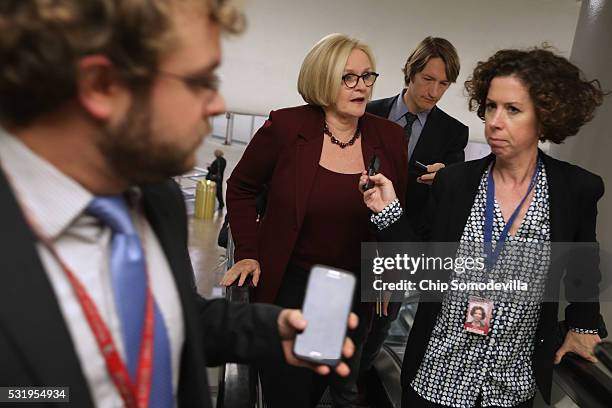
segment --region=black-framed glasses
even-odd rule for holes
[[[350,73],[346,74],[341,77],[345,85],[349,88],[355,88],[358,84],[360,77],[364,83],[367,87],[371,87],[376,81],[379,75],[378,73],[374,72],[366,72],[360,75]]]
[[[191,76],[178,74],[161,70],[157,70],[157,74],[163,76],[175,79],[180,81],[193,92],[197,94],[207,91],[217,92],[218,90],[220,81],[218,76],[214,74],[196,75]]]

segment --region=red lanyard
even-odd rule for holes
[[[154,328],[153,300],[149,286],[147,289],[145,320],[137,373],[137,384],[132,383],[128,370],[115,345],[109,330],[100,315],[93,301],[83,286],[68,266],[64,263],[50,243],[43,239],[42,241],[61,266],[70,282],[96,340],[99,349],[105,360],[106,366],[113,381],[127,408],[147,408],[148,404],[151,382]]]
[[[49,239],[40,233],[26,205],[20,202],[23,211],[27,222],[38,239],[48,250],[63,270],[71,285],[97,343],[99,350],[103,357],[109,374],[118,391],[126,408],[148,408],[152,376],[152,368],[154,333],[154,307],[152,294],[149,284],[147,288],[145,318],[138,365],[136,383],[131,380],[128,370],[116,347],[109,329],[103,320],[94,302],[69,266],[62,260]],[[145,262],[145,272],[148,278],[148,269]]]

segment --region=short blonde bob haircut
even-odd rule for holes
[[[336,33],[325,36],[314,45],[303,60],[298,79],[298,92],[308,104],[324,107],[332,106],[336,101],[339,90],[343,83],[342,78],[348,57],[353,49],[360,49],[368,56],[371,66],[371,70],[375,72],[375,61],[371,50],[368,45],[356,39],[340,33]]]

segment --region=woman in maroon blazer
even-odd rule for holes
[[[227,201],[230,224],[236,247],[235,254],[236,264],[224,277],[222,284],[229,285],[239,277],[239,285],[251,273],[255,287],[255,301],[301,308],[310,267],[315,264],[324,264],[351,271],[359,278],[361,241],[372,241],[374,237],[369,226],[370,212],[363,202],[358,186],[360,174],[375,154],[380,160],[380,171],[389,176],[400,190],[406,187],[407,167],[407,149],[402,128],[389,121],[364,112],[377,76],[373,56],[368,46],[343,34],[333,34],[323,38],[312,48],[303,61],[298,81],[298,90],[308,105],[283,109],[271,112],[269,118],[255,135],[228,181]],[[325,385],[320,378],[315,378],[305,370],[275,366],[260,370],[266,398],[272,407],[309,406],[317,404]],[[330,384],[335,407],[349,406],[356,395],[353,374],[347,379],[331,377]],[[353,309],[360,317],[360,328],[352,336],[358,349],[365,335],[363,330],[371,313],[371,305],[361,303],[357,293]],[[269,188],[265,215],[258,224],[255,201],[265,184]]]

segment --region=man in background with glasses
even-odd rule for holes
[[[0,272],[0,386],[70,387],[49,396],[77,407],[211,407],[205,364],[286,359],[289,363],[304,366],[290,352],[296,331],[306,327],[301,312],[268,305],[230,304],[221,299],[209,301],[197,296],[187,245],[186,211],[181,191],[171,178],[194,167],[196,150],[210,130],[209,117],[224,112],[224,101],[218,92],[215,71],[220,62],[220,31],[239,31],[242,16],[224,0],[67,0],[61,1],[3,0],[0,4],[0,126]],[[342,375],[348,375],[348,367],[343,363],[335,369]],[[19,396],[41,395],[40,388]],[[346,341],[345,355],[351,354],[352,344]],[[314,367],[320,373],[329,373],[329,367]]]
[[[454,83],[459,75],[460,63],[455,47],[446,39],[427,37],[416,48],[408,58],[403,69],[405,83],[405,87],[399,95],[370,102],[367,106],[367,112],[389,119],[403,127],[408,146],[408,181],[405,212],[409,217],[414,228],[418,231],[424,209],[428,201],[430,186],[438,170],[450,164],[465,161],[464,150],[468,140],[468,127],[446,113],[436,106],[452,83]],[[376,317],[364,346],[361,367],[362,374],[370,369],[388,333],[389,327],[398,314],[401,303],[383,304],[383,316]]]

